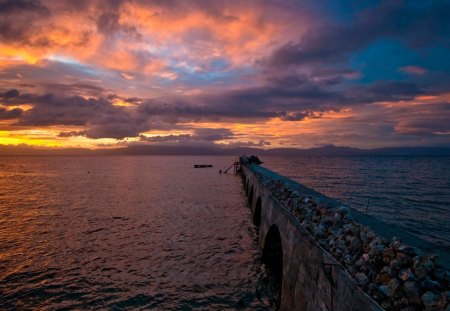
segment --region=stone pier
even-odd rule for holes
[[[260,247],[263,251],[263,257],[272,269],[278,270],[281,286],[280,310],[336,310],[348,311],[355,310],[367,311],[384,309],[368,294],[369,276],[374,273],[377,275],[378,271],[359,272],[349,273],[349,264],[345,267],[342,263],[342,259],[338,261],[324,245],[331,242],[326,233],[334,230],[331,226],[322,228],[322,223],[310,222],[313,227],[306,225],[296,214],[297,210],[305,209],[312,200],[324,214],[332,211],[334,222],[339,222],[341,217],[356,219],[366,225],[387,231],[387,235],[392,233],[386,224],[364,217],[368,216],[353,210],[348,210],[339,203],[297,183],[249,161],[248,158],[241,158],[241,172],[245,189],[252,212],[253,220],[258,229]],[[353,259],[353,263],[357,258],[366,259],[369,267],[374,254],[364,254],[363,246],[359,234],[365,234],[363,230],[358,229],[358,238],[351,237],[347,244],[349,248],[358,248],[352,253],[358,253]],[[388,298],[385,309],[397,309],[395,300]],[[337,230],[354,230],[343,222]],[[370,237],[370,241],[376,241],[377,237]],[[289,194],[282,192],[289,188]],[[298,198],[292,199],[293,192]],[[421,309],[418,301],[417,310]],[[340,234],[348,237],[345,232]],[[366,231],[369,235],[373,233]],[[400,233],[405,237],[405,233]]]

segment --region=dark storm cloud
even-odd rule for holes
[[[134,27],[127,26],[120,23],[120,15],[116,12],[106,12],[101,14],[96,23],[97,28],[98,32],[102,33],[106,35],[113,35],[120,32],[137,37],[138,39],[140,36],[138,30]]]
[[[21,93],[16,89],[12,89],[7,91],[0,93],[0,103],[3,105],[7,106],[11,106],[25,104],[29,103],[31,101],[33,102],[36,98],[36,97],[30,94],[26,93]]]
[[[280,116],[281,119],[287,121],[300,121],[305,119],[306,118],[317,119],[322,117],[323,113],[310,111],[305,111],[301,112],[297,112],[289,113],[283,116]]]
[[[60,132],[58,135],[58,137],[66,138],[70,137],[85,136],[86,136],[86,131],[67,131],[65,132]]]
[[[375,102],[408,100],[425,93],[420,87],[413,83],[390,81],[383,81],[369,85],[355,85],[349,88],[340,89],[340,82],[329,83],[335,78],[331,71],[318,74],[319,79],[291,75],[269,79],[265,86],[194,96],[157,99],[125,98],[115,95],[110,95],[105,98],[93,95],[105,93],[103,88],[86,83],[64,84],[54,83],[46,87],[54,90],[56,94],[48,93],[43,95],[22,93],[15,89],[0,93],[0,100],[3,105],[32,104],[33,108],[20,114],[16,126],[49,126],[53,125],[82,126],[85,130],[73,132],[62,132],[60,137],[83,136],[91,138],[113,138],[136,137],[142,132],[157,128],[169,128],[183,122],[215,121],[226,118],[233,119],[267,119],[277,117],[286,121],[301,121],[305,119],[321,118],[325,110],[338,111],[350,105],[367,104]],[[191,138],[212,141],[231,138],[232,132],[209,129],[197,131]],[[118,99],[133,104],[133,108],[116,106],[112,103]],[[91,94],[92,98],[60,95],[66,93],[78,93]]]
[[[115,106],[108,100],[101,98],[84,98],[79,96],[65,97],[56,96],[52,94],[37,95],[29,94],[20,94],[16,89],[0,94],[2,103],[11,105],[24,104],[32,104],[33,108],[20,114],[18,122],[14,123],[13,126],[49,126],[53,125],[76,126],[82,126],[86,128],[83,132],[62,133],[61,136],[78,136],[82,135],[91,138],[114,138],[121,139],[125,137],[135,137],[142,131],[148,129],[146,122],[147,120],[136,115],[122,107]]]
[[[41,1],[35,0],[0,0],[0,15],[8,15],[16,13],[32,12],[43,15],[49,15],[49,11],[46,6],[41,3]]]
[[[69,83],[46,82],[39,85],[43,88],[47,90],[51,90],[52,93],[56,94],[60,94],[66,96],[82,94],[82,95],[87,96],[98,97],[103,95],[106,91],[105,89],[99,86],[91,84],[85,82]]]
[[[423,4],[408,5],[405,1],[384,1],[381,5],[358,14],[355,21],[351,23],[346,22],[331,24],[321,24],[311,31],[298,42],[290,42],[280,48],[268,58],[265,64],[271,67],[282,67],[293,65],[336,63],[346,60],[350,53],[356,52],[375,40],[385,37],[397,38],[404,41],[408,44],[415,47],[425,46],[438,43],[448,48],[450,44],[450,1],[434,1],[431,5]]]
[[[149,136],[140,135],[140,141],[149,142],[179,142],[194,141],[213,142],[221,140],[225,140],[233,138],[234,136],[233,132],[229,129],[223,128],[193,128],[193,134],[183,134],[173,135],[175,134],[160,136],[162,135],[147,137]]]
[[[409,107],[403,107],[395,109],[394,115],[397,116],[398,124],[396,129],[399,134],[403,134],[423,136],[438,135],[450,135],[450,116],[450,102],[439,102],[437,103],[431,103],[424,105],[413,105]]]
[[[111,33],[120,30],[119,17],[119,15],[114,13],[103,13],[99,18],[97,22],[97,28],[99,32],[106,33]]]
[[[6,42],[29,42],[30,31],[33,23],[41,19],[46,18],[51,15],[51,14],[47,7],[39,1],[35,0],[0,0],[0,38]]]
[[[261,140],[256,142],[250,141],[238,141],[231,143],[225,144],[227,145],[222,144],[221,147],[230,149],[230,148],[249,147],[266,147],[271,145],[271,142],[265,140]]]
[[[101,99],[86,99],[79,97],[58,98],[51,94],[44,94],[46,95],[37,96],[31,99],[34,107],[25,113],[18,123],[18,125],[37,126],[45,126],[58,124],[63,125],[85,125],[89,120],[91,116],[100,115],[110,115],[112,106],[107,102]]]
[[[140,135],[140,141],[143,142],[153,142],[157,143],[164,142],[175,142],[187,140],[189,140],[193,137],[189,134],[183,134],[175,135],[171,134],[171,135],[160,136],[160,135],[149,137],[142,135]]]
[[[387,81],[379,81],[369,85],[351,87],[344,91],[344,95],[345,101],[343,105],[363,103],[371,103],[385,101],[395,102],[403,100],[410,100],[417,96],[422,95],[427,93],[424,87],[423,87],[418,84],[409,82]]]
[[[3,120],[14,119],[18,118],[22,115],[23,111],[23,110],[19,108],[15,108],[10,110],[0,107],[0,120]]]
[[[215,141],[228,139],[233,138],[234,134],[233,133],[230,129],[222,128],[198,128],[194,130],[194,134],[192,136],[194,139],[206,141]]]
[[[16,89],[12,89],[5,92],[1,93],[0,94],[0,99],[7,101],[9,100],[13,100],[19,97],[20,96],[20,92]]]

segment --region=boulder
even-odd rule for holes
[[[429,291],[428,291],[423,294],[421,298],[422,302],[428,311],[429,310],[440,310],[444,308],[446,304],[446,300],[439,294],[435,292]]]

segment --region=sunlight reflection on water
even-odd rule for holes
[[[240,178],[231,174],[219,175],[218,170],[229,164],[231,157],[1,157],[0,178],[0,295],[4,299],[0,303],[1,308],[74,308],[89,307],[115,309],[151,308],[170,309],[234,309],[238,308],[271,309],[271,294],[259,289],[265,278],[265,269],[261,264],[255,229],[253,225]],[[213,169],[193,169],[193,163],[214,163]]]

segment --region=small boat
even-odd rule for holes
[[[194,168],[204,168],[213,167],[213,165],[209,164],[196,164],[195,163]]]

